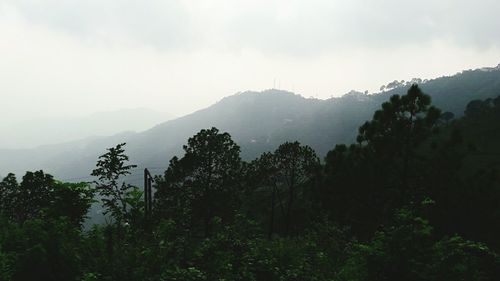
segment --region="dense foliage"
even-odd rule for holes
[[[500,275],[500,178],[498,156],[500,152],[500,98],[473,101],[468,104],[464,117],[456,119],[432,106],[430,98],[413,84],[405,95],[394,95],[377,110],[371,120],[360,126],[356,144],[337,144],[322,162],[312,148],[296,142],[288,142],[250,162],[241,161],[239,147],[229,135],[214,128],[202,130],[188,140],[182,157],[174,157],[164,174],[155,178],[155,191],[152,216],[146,220],[141,190],[122,181],[134,166],[128,163],[124,144],[119,144],[100,157],[92,174],[98,179],[92,184],[61,183],[41,171],[27,172],[20,183],[11,173],[0,184],[0,280],[316,280],[497,280]],[[105,224],[83,228],[87,212],[96,197],[108,218]]]

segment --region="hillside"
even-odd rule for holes
[[[349,143],[353,141],[359,126],[371,117],[374,111],[393,94],[402,94],[406,91],[408,84],[402,83],[396,88],[372,95],[356,92],[352,92],[341,97],[326,100],[310,99],[289,92],[277,90],[268,90],[261,92],[244,92],[225,98],[211,106],[180,118],[162,123],[146,131],[139,133],[127,133],[57,145],[45,146],[27,150],[0,150],[0,176],[10,172],[22,173],[27,170],[43,169],[65,180],[85,180],[95,164],[96,159],[106,148],[121,142],[127,142],[127,152],[130,156],[131,161],[141,168],[150,167],[159,172],[168,165],[169,158],[180,153],[186,140],[201,129],[214,126],[230,133],[235,141],[241,146],[243,159],[253,159],[263,152],[274,149],[280,144],[288,140],[297,140],[312,147],[323,157],[336,143]],[[457,116],[461,116],[466,105],[470,100],[494,97],[500,93],[500,68],[470,70],[448,77],[442,77],[420,83],[421,89],[432,97],[433,104],[445,111],[451,111]],[[130,179],[134,182],[140,183],[141,170],[137,169]]]

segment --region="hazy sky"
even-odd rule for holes
[[[304,95],[324,98],[341,95],[352,89],[375,91],[379,86],[395,79],[428,78],[455,73],[464,69],[500,64],[500,0],[431,0],[410,1],[392,0],[350,1],[324,0],[284,1],[258,0],[239,1],[233,0],[149,0],[145,1],[117,0],[0,0],[0,121],[8,122],[14,118],[27,118],[52,115],[76,115],[120,108],[147,107],[180,115],[202,108],[239,91],[268,89],[274,86]]]

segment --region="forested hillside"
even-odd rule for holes
[[[403,95],[384,93],[375,97],[388,96],[351,134],[356,137],[344,144],[332,142],[325,158],[311,146],[294,140],[286,141],[256,157],[242,156],[242,149],[231,134],[213,127],[205,128],[189,137],[179,153],[171,159],[163,174],[154,178],[155,194],[151,204],[145,204],[141,189],[122,181],[136,169],[134,158],[128,158],[129,144],[122,143],[102,151],[91,173],[96,179],[93,185],[64,183],[41,171],[27,173],[19,180],[11,173],[0,182],[0,280],[317,280],[497,280],[500,275],[500,165],[498,161],[500,136],[500,96],[468,102],[463,108],[464,115],[456,118],[435,106],[431,98],[416,85],[409,85]],[[93,198],[97,198],[109,220],[84,231],[82,225]],[[267,116],[288,114],[305,99],[287,93],[290,97],[287,112],[260,107]],[[230,108],[237,108],[233,102],[258,103],[257,92],[220,101],[215,107],[230,103]],[[334,102],[369,98],[364,95],[350,95]],[[176,122],[161,125],[147,133],[151,136]],[[321,101],[307,100],[311,108],[324,105]],[[218,111],[225,119],[235,116],[229,111]],[[273,124],[256,124],[270,131]],[[208,109],[198,114],[216,114]],[[179,128],[179,135],[190,133]]]
[[[272,151],[285,141],[297,141],[310,146],[323,158],[334,144],[354,142],[358,126],[371,118],[371,113],[393,94],[403,95],[412,82],[394,81],[385,86],[382,93],[368,94],[354,91],[341,97],[324,100],[305,98],[286,91],[272,90],[261,92],[244,92],[225,98],[212,106],[189,115],[157,125],[149,130],[139,133],[124,133],[110,137],[79,141],[62,145],[46,146],[28,150],[0,150],[0,176],[10,172],[22,173],[27,170],[43,169],[63,179],[80,179],[88,176],[88,171],[92,169],[96,158],[105,148],[121,142],[127,142],[129,155],[139,167],[153,167],[166,168],[168,159],[182,152],[182,145],[186,139],[193,135],[201,129],[214,126],[230,133],[232,137],[241,147],[242,159],[251,160],[266,151]],[[500,91],[500,67],[464,71],[449,77],[443,77],[427,81],[413,78],[413,82],[418,82],[422,89],[432,97],[434,104],[445,112],[449,111],[458,117],[463,115],[464,109],[468,102],[474,99],[483,99],[495,97]],[[140,172],[131,176],[140,182]]]

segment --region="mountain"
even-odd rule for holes
[[[142,131],[148,129],[152,126],[173,118],[171,114],[156,111],[144,108],[134,108],[95,113],[87,116],[77,117],[60,117],[42,118],[25,121],[15,121],[0,125],[0,130],[4,133],[0,137],[0,148],[9,148],[14,149],[27,148],[31,148],[42,145],[55,144],[70,142],[98,136],[108,136],[125,131]]]
[[[103,137],[58,145],[45,146],[26,150],[0,150],[0,174],[4,175],[10,171],[22,173],[26,170],[42,169],[64,180],[88,180],[88,176],[95,165],[97,157],[105,152],[105,148],[110,147],[122,142],[127,142],[126,150],[132,162],[139,166],[129,178],[131,182],[141,183],[142,169],[146,167],[159,174],[166,168],[171,157],[182,153],[182,145],[186,143],[187,139],[202,129],[214,126],[223,131],[229,132],[242,149],[242,157],[247,160],[255,158],[263,152],[274,149],[283,142],[297,140],[312,147],[323,157],[336,143],[350,143],[354,141],[359,126],[365,121],[371,119],[373,112],[392,95],[405,93],[411,82],[418,82],[424,92],[432,96],[434,106],[461,116],[468,102],[475,99],[484,99],[498,96],[500,92],[500,67],[481,69],[464,71],[452,76],[436,78],[431,80],[390,83],[382,92],[375,94],[367,94],[353,91],[341,97],[324,100],[305,98],[287,91],[271,90],[260,92],[244,92],[225,98],[213,105],[189,115],[162,123],[148,130],[138,133],[131,132],[118,134],[110,137]]]

